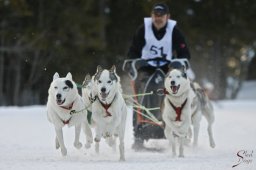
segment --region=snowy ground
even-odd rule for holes
[[[214,103],[216,116],[216,121],[214,125],[214,134],[217,146],[215,149],[209,147],[206,129],[206,122],[203,118],[199,142],[199,147],[195,149],[191,146],[185,147],[185,158],[172,158],[170,149],[168,149],[168,142],[165,140],[158,140],[150,141],[145,145],[152,147],[162,148],[164,152],[135,152],[130,148],[133,141],[131,123],[131,113],[128,117],[126,139],[126,162],[118,162],[119,153],[113,153],[111,149],[102,141],[100,155],[96,155],[93,148],[87,150],[84,148],[77,150],[73,147],[73,128],[64,128],[64,136],[68,152],[68,157],[62,157],[60,151],[54,149],[54,131],[53,127],[47,120],[45,106],[17,107],[0,107],[0,170],[6,170],[17,169],[32,170],[36,169],[49,170],[82,169],[87,170],[94,169],[115,170],[119,169],[126,170],[140,170],[144,169],[163,170],[188,170],[192,169],[197,170],[206,170],[210,169],[215,170],[238,169],[256,169],[256,111],[255,113],[256,100],[240,100],[236,101],[225,101]],[[242,163],[234,168],[231,166],[239,163],[239,159],[236,153],[241,150],[246,151],[247,155],[242,154],[242,151],[238,154],[244,158],[240,160]]]

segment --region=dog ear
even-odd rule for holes
[[[89,73],[87,73],[85,77],[85,80],[91,80],[91,77]]]
[[[187,79],[186,67],[184,65],[181,67],[182,75],[182,76],[186,78]]]
[[[72,80],[72,74],[69,72],[66,76],[67,79]]]
[[[53,77],[53,80],[57,79],[58,77],[59,79],[59,74],[56,72]]]
[[[116,73],[116,67],[117,66],[113,65],[110,70],[110,72],[115,73]]]
[[[101,66],[99,64],[97,67],[97,73],[104,71],[103,70]]]
[[[170,63],[168,66],[168,72],[169,72],[174,69]]]
[[[91,79],[91,77],[89,73],[87,73],[83,82],[82,86],[85,86],[87,83],[88,85],[88,83]]]

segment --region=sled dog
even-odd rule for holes
[[[115,138],[119,136],[119,142],[120,160],[123,161],[125,160],[124,149],[124,140],[126,121],[127,110],[125,102],[122,96],[122,91],[119,77],[116,73],[116,69],[114,65],[110,70],[104,69],[98,65],[96,73],[93,78],[93,82],[95,90],[96,95],[97,95],[96,99],[92,104],[92,119],[95,124],[95,139],[94,139],[96,143],[95,147],[97,154],[99,151],[99,143],[102,137],[106,139],[109,145],[111,146],[115,145]]]
[[[203,116],[206,118],[208,125],[207,129],[209,138],[209,143],[212,148],[216,147],[215,146],[215,142],[213,137],[212,126],[214,122],[215,119],[213,107],[208,97],[204,91],[200,86],[198,83],[194,82],[190,85],[193,90],[196,96],[193,99],[191,107],[192,107],[192,114],[191,118],[193,127],[193,142],[194,146],[197,146],[198,142],[198,138],[200,126],[200,124],[202,116]],[[190,130],[190,136],[192,133],[190,128]]]
[[[169,141],[172,147],[172,152],[173,156],[176,156],[176,145],[175,138],[178,137],[179,149],[179,157],[184,157],[184,143],[186,138],[188,134],[191,123],[191,106],[193,98],[195,95],[190,87],[190,80],[186,77],[185,68],[181,70],[175,69],[171,69],[167,74],[164,83],[166,94],[164,101],[163,111],[162,118],[165,123],[165,127],[164,132],[166,137]]]
[[[89,73],[85,77],[85,78],[82,85],[82,97],[85,103],[85,104],[90,112],[91,112],[91,107],[92,103],[96,100],[96,95],[94,91],[95,88],[94,87],[93,80],[92,82],[92,78]]]
[[[82,126],[85,133],[86,138],[86,142],[85,147],[89,147],[93,140],[92,133],[88,124],[87,117],[87,113],[84,102],[82,98],[79,94],[76,85],[72,79],[71,73],[67,73],[66,77],[60,78],[58,73],[54,73],[53,80],[50,86],[48,91],[47,112],[47,116],[49,121],[53,124],[55,128],[56,136],[55,141],[56,149],[60,148],[63,156],[67,155],[67,150],[64,143],[63,133],[62,129],[66,124],[68,127],[75,126],[75,137],[74,146],[78,149],[82,148],[82,143],[79,141],[81,129]]]
[[[164,130],[166,137],[172,145],[173,156],[175,156],[176,152],[175,137],[178,137],[179,147],[179,156],[184,158],[183,147],[186,138],[191,138],[192,134],[191,125],[193,125],[193,143],[195,147],[198,142],[198,137],[201,119],[203,114],[208,122],[208,130],[210,145],[213,149],[215,147],[215,143],[213,138],[212,129],[212,125],[214,121],[214,115],[213,108],[208,98],[205,94],[200,86],[196,83],[191,83],[186,74],[185,67],[182,67],[182,69],[174,69],[170,68],[170,70],[167,74],[164,85],[165,87],[166,95],[164,99],[163,119],[165,123],[165,130]]]

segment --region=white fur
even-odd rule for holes
[[[190,87],[190,83],[189,79],[185,78],[182,76],[182,72],[179,70],[174,69],[168,73],[165,80],[165,84],[164,84],[166,89],[169,94],[166,95],[164,99],[163,118],[163,119],[165,123],[165,127],[164,132],[166,137],[169,141],[172,146],[172,150],[173,156],[176,156],[176,146],[175,137],[178,137],[179,149],[179,157],[184,157],[184,146],[185,139],[188,134],[189,129],[191,124],[191,105],[193,97],[193,92],[191,88]],[[183,104],[186,99],[187,99],[187,101],[182,110],[181,117],[181,121],[176,121],[176,113],[174,109],[172,107],[169,102],[170,101],[172,102],[174,106],[179,107]],[[172,80],[173,82],[174,80],[175,84],[180,86],[178,91],[174,94],[171,88],[170,89]]]
[[[71,73],[68,73],[66,77],[60,78],[58,73],[54,73],[53,80],[48,91],[47,112],[47,116],[49,121],[54,125],[56,134],[55,145],[56,143],[56,149],[60,148],[63,156],[67,155],[67,150],[65,146],[63,137],[63,133],[62,129],[65,125],[64,121],[69,121],[67,125],[70,127],[75,125],[75,137],[74,146],[79,149],[82,145],[79,140],[82,125],[86,136],[86,147],[89,147],[92,142],[92,133],[89,127],[87,119],[87,111],[83,109],[85,109],[84,101],[78,93],[77,87],[75,83],[73,82]],[[69,81],[73,84],[73,88],[70,88],[65,81]],[[71,114],[70,115],[71,109],[80,113]],[[57,95],[59,96],[59,102],[58,102]],[[68,108],[71,107],[73,108]]]
[[[196,146],[197,146],[198,142],[198,138],[200,126],[200,124],[202,116],[204,116],[206,119],[208,123],[208,128],[207,128],[209,139],[210,146],[213,148],[215,147],[215,142],[213,137],[212,126],[214,122],[215,117],[214,114],[213,107],[208,97],[203,91],[201,87],[197,83],[193,83],[195,89],[196,97],[193,98],[192,105],[191,104],[192,110],[192,114],[191,118],[193,127],[193,135],[194,133],[193,141],[193,145]]]
[[[120,79],[115,72],[115,68],[111,68],[111,70],[103,70],[98,68],[97,72],[95,76],[94,83],[95,91],[97,96],[97,100],[92,103],[92,118],[95,125],[96,134],[95,138],[96,146],[96,152],[99,152],[99,143],[102,137],[106,138],[107,141],[110,146],[115,146],[115,137],[119,137],[120,144],[119,146],[120,156],[120,160],[123,161],[125,160],[124,149],[124,140],[126,121],[127,112],[127,108],[124,100],[122,96],[122,91],[120,83]],[[105,104],[112,104],[107,110],[112,116],[107,116],[106,109],[102,106],[101,102]],[[111,79],[110,74],[115,75],[116,79],[115,80]]]
[[[191,138],[192,134],[191,125],[193,125],[193,143],[196,147],[198,143],[198,138],[200,126],[200,122],[203,115],[205,117],[208,123],[208,132],[210,145],[213,149],[215,147],[215,143],[213,137],[212,129],[212,125],[214,121],[214,115],[213,108],[208,97],[204,93],[201,88],[198,84],[194,83],[194,91],[190,84],[190,80],[182,75],[182,71],[175,69],[169,72],[166,77],[165,82],[165,88],[168,93],[164,100],[163,119],[166,125],[165,130],[165,135],[172,145],[173,156],[176,156],[176,151],[175,138],[177,135],[180,146],[179,151],[179,157],[184,157],[183,149],[183,145],[187,138]],[[187,102],[182,111],[181,118],[181,122],[175,120],[176,116],[176,112],[172,107],[169,102],[170,100],[176,107],[180,107],[187,98]],[[171,88],[171,82],[174,81],[176,85],[180,85],[179,91],[174,94]]]

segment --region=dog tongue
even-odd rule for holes
[[[176,93],[178,89],[178,87],[176,86],[171,86],[171,88],[174,94],[175,93]]]

